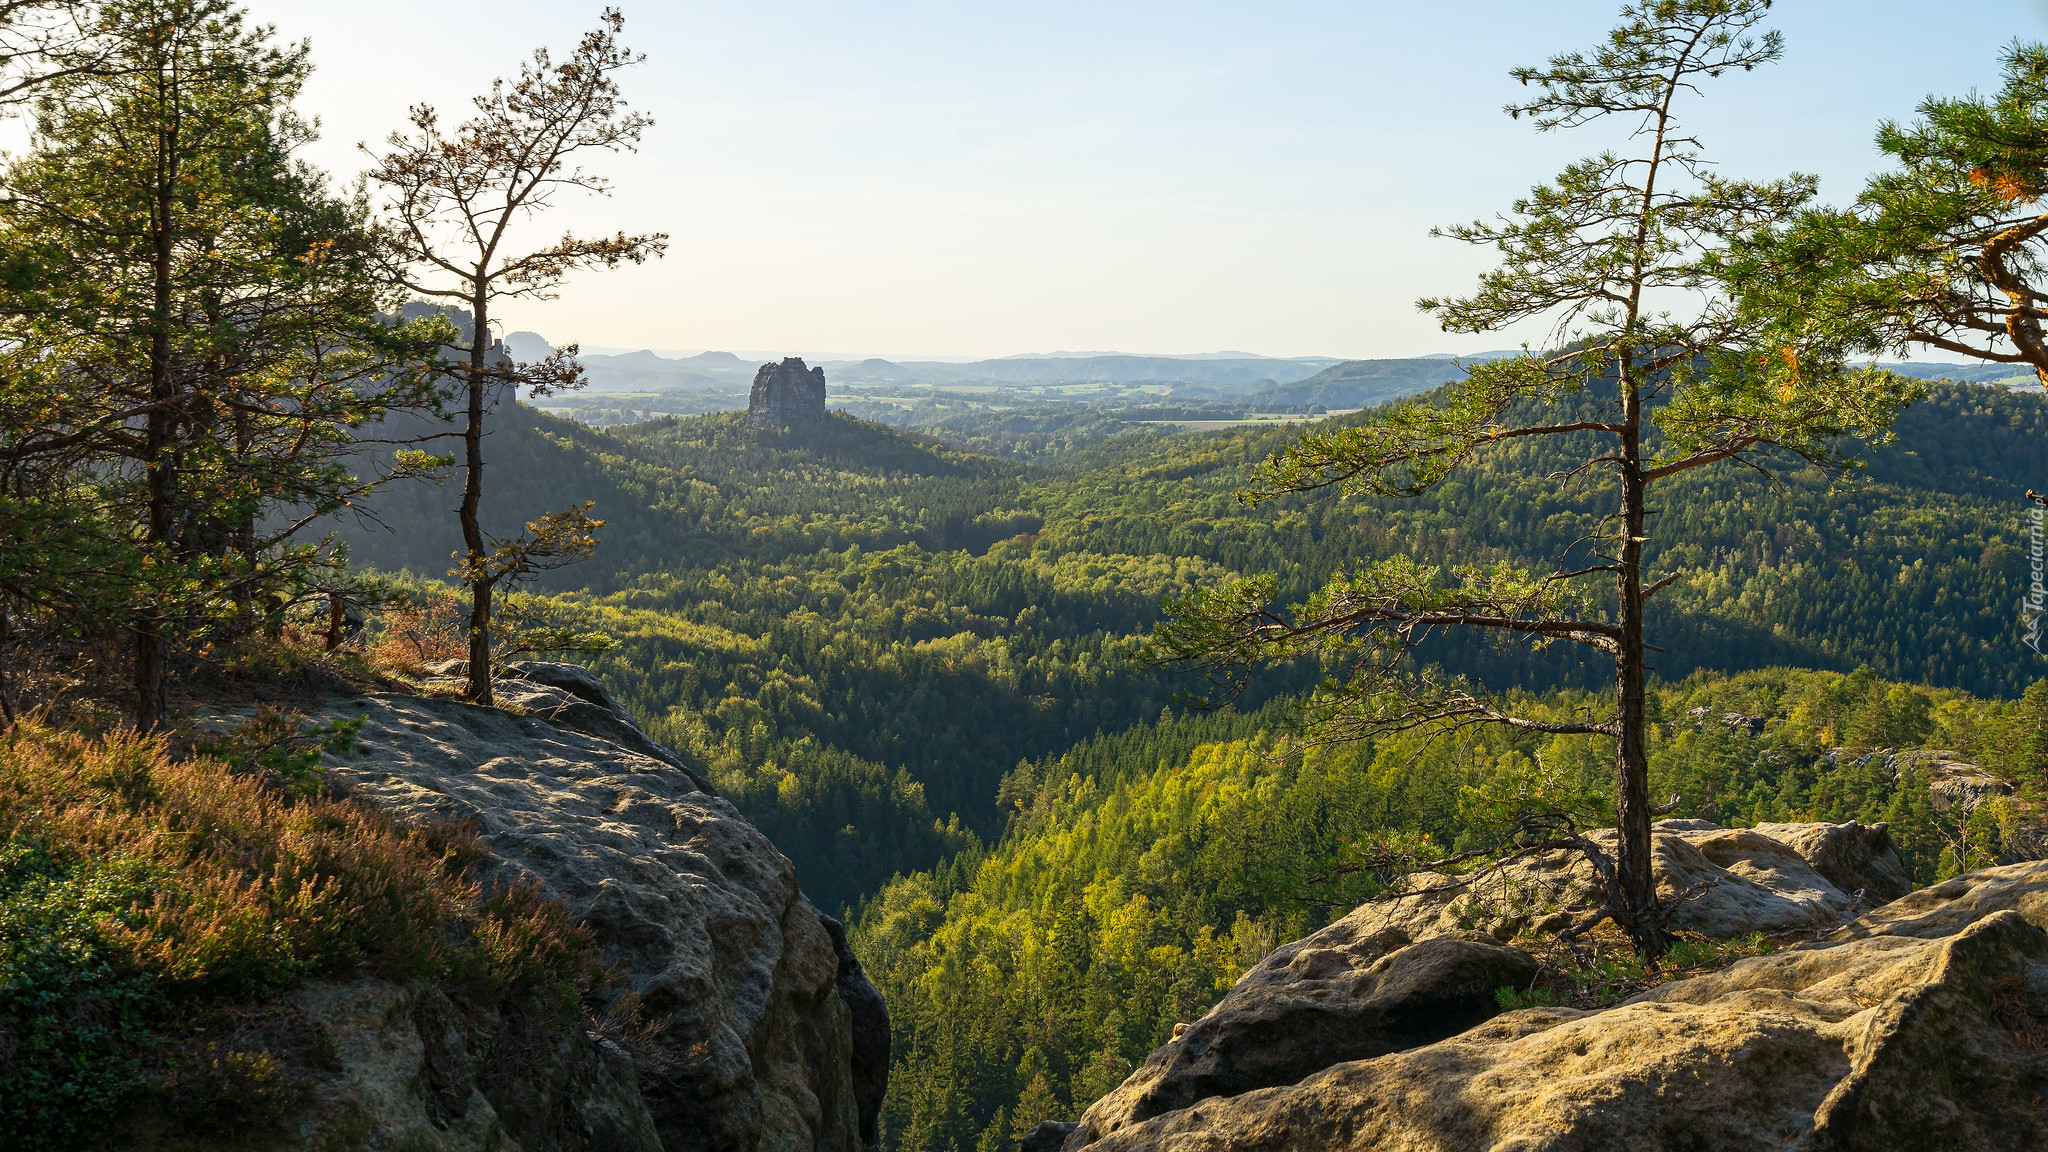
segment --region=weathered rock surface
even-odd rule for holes
[[[1293,1085],[1209,1100],[1112,1133],[1093,1146],[1103,1152],[1149,1149],[1311,1150],[1568,1152],[1572,1150],[1931,1149],[1966,1152],[2048,1148],[2048,931],[2048,864],[2035,862],[1981,872],[1917,892],[1867,914],[1824,940],[1739,962],[1720,973],[1665,985],[1603,1013],[1541,1008],[1507,1013],[1452,1039],[1394,1054],[1335,1066]]]
[[[850,1010],[840,994],[842,961],[817,911],[798,889],[792,865],[728,803],[702,787],[672,759],[637,749],[623,714],[595,715],[609,699],[554,666],[529,666],[530,679],[500,680],[494,688],[510,709],[476,707],[451,699],[380,693],[332,702],[315,720],[369,716],[354,754],[329,760],[329,780],[406,821],[473,820],[493,856],[482,879],[488,886],[537,883],[592,928],[615,975],[609,994],[634,999],[648,1028],[629,1056],[599,1052],[602,1066],[633,1080],[639,1107],[617,1102],[619,1132],[654,1131],[666,1152],[791,1149],[848,1150],[860,1146]],[[426,1073],[408,1072],[402,1027],[387,1046],[393,1054],[360,1078],[430,1095]],[[479,1135],[480,1143],[421,1143],[421,1148],[515,1148],[519,1143]],[[409,1147],[330,1132],[337,1148]]]
[[[1862,908],[1879,901],[1888,883],[1905,878],[1888,835],[1879,825],[1778,825],[1779,837],[1751,829],[1724,829],[1703,820],[1668,820],[1655,825],[1652,840],[1654,874],[1660,902],[1682,901],[1669,926],[1725,939],[1757,930],[1768,934],[1831,929],[1855,915],[1858,901],[1822,874],[1829,867],[1867,889]],[[1554,930],[1599,905],[1593,867],[1576,853],[1557,851],[1515,862],[1466,889],[1444,890],[1449,878],[1423,872],[1410,879],[1411,895],[1365,905],[1350,914],[1364,932],[1397,927],[1416,940],[1477,927],[1505,940],[1527,928]],[[1612,829],[1587,834],[1611,853],[1615,849]],[[1785,841],[1792,828],[1814,829]],[[1859,866],[1849,867],[1865,850],[1871,854]]]
[[[1845,894],[1863,893],[1866,906],[1880,905],[1907,895],[1913,886],[1885,824],[1867,825],[1853,822],[1842,824],[1814,823],[1769,823],[1756,825],[1754,831],[1782,842],[1793,848],[1814,870]]]
[[[1414,943],[1397,928],[1365,936],[1349,918],[1273,952],[1244,976],[1211,1011],[1153,1054],[1124,1084],[1089,1108],[1063,1145],[1074,1150],[1129,1126],[1208,1098],[1292,1083],[1334,1064],[1381,1055],[1453,1036],[1497,1013],[1496,989],[1527,984],[1537,973],[1530,956],[1474,932],[1442,936]]]
[[[789,427],[822,424],[827,420],[825,375],[822,368],[807,368],[802,358],[788,357],[779,364],[763,364],[758,370],[751,389],[748,420],[756,425]]]
[[[1813,939],[1705,976],[1666,984],[1605,1012],[1535,1009],[1506,1013],[1442,1039],[1341,1061],[1276,1087],[1218,1089],[1179,1103],[1158,1090],[1205,1056],[1175,1049],[1203,1028],[1221,1033],[1234,1013],[1251,1023],[1261,1002],[1247,985],[1272,982],[1333,942],[1346,969],[1378,951],[1370,965],[1387,971],[1429,945],[1491,942],[1444,927],[1448,910],[1409,896],[1410,918],[1427,935],[1413,945],[1377,903],[1270,958],[1211,1012],[1088,1113],[1064,1141],[1068,1150],[1304,1150],[1584,1152],[1611,1149],[2023,1149],[2048,1145],[2048,862],[1983,871],[1897,898]],[[1782,825],[1739,831],[1674,820],[1659,827],[1660,883],[1680,892],[1723,874],[1709,891],[1734,890],[1709,917],[1784,919],[1800,909],[1833,912],[1848,886],[1879,898],[1904,884],[1895,849],[1881,825]],[[1275,1028],[1261,1042],[1288,1051],[1256,1057],[1275,1067],[1318,1046]],[[1560,892],[1570,868],[1521,876],[1525,892]],[[1145,1095],[1171,1108],[1145,1113]]]
[[[832,943],[839,964],[837,982],[839,997],[848,1008],[851,1031],[851,1074],[862,1145],[872,1147],[879,1144],[878,1124],[890,1066],[890,1023],[884,997],[865,974],[848,941],[842,923],[830,917],[820,917]]]
[[[1153,1054],[1123,1085],[1092,1105],[1062,1142],[1072,1152],[1171,1112],[1206,1113],[1221,1100],[1294,1084],[1332,1067],[1431,1045],[1462,1034],[1496,1015],[1498,988],[1529,984],[1537,969],[1529,955],[1501,943],[1528,929],[1556,931],[1597,905],[1592,867],[1575,853],[1553,852],[1516,862],[1472,887],[1453,886],[1450,877],[1422,874],[1411,878],[1410,893],[1365,904],[1335,924],[1278,950],[1248,973],[1211,1011]],[[1823,869],[1868,893],[1910,887],[1889,834],[1881,825],[1774,825],[1775,836],[1753,829],[1724,829],[1702,819],[1659,822],[1653,835],[1654,869],[1661,901],[1680,900],[1673,926],[1724,938],[1751,933],[1824,932],[1848,922],[1858,902],[1823,874]],[[1613,831],[1589,834],[1612,851]]]
[[[228,1137],[195,1135],[148,1111],[129,1117],[102,1146],[122,1152],[385,1152],[503,1152],[573,1149],[591,1152],[662,1152],[662,1143],[638,1091],[631,1059],[615,1045],[592,1041],[575,1021],[537,1020],[489,1012],[484,1019],[465,1013],[437,988],[368,979],[312,982],[294,989],[272,1012],[283,1013],[298,1047],[316,1057],[291,1070],[307,1087],[304,1101],[281,1124]]]
[[[1020,1152],[1056,1152],[1069,1135],[1077,1128],[1077,1121],[1040,1121],[1027,1132],[1020,1143]]]

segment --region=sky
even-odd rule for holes
[[[1610,127],[1540,134],[1499,111],[1522,92],[1507,70],[1592,44],[1612,23],[1617,3],[1208,2],[660,2],[625,0],[625,41],[648,57],[622,79],[628,101],[656,118],[638,153],[595,162],[617,185],[612,197],[567,200],[526,227],[536,247],[566,230],[669,232],[667,258],[643,267],[577,274],[554,300],[509,306],[507,325],[593,348],[965,358],[1074,350],[1384,357],[1483,351],[1542,337],[1537,328],[1472,336],[1444,334],[1413,300],[1469,290],[1488,253],[1427,235],[1431,227],[1493,214],[1574,159],[1621,143]],[[1818,174],[1824,201],[1847,202],[1882,161],[1870,141],[1881,118],[1908,118],[1924,96],[1996,89],[2000,47],[2014,39],[2048,38],[2048,0],[1780,0],[1770,22],[1787,38],[1783,62],[1719,80],[1682,112],[1726,175]],[[446,121],[539,45],[565,54],[601,6],[527,0],[250,0],[251,12],[287,39],[310,39],[317,70],[300,103],[323,127],[307,157],[345,181],[366,166],[358,142],[380,142],[417,102],[437,105]]]

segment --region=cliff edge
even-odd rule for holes
[[[536,891],[561,902],[594,936],[606,977],[580,1026],[540,1025],[514,1010],[480,1015],[430,988],[375,979],[313,981],[285,994],[296,1026],[308,1034],[310,1090],[280,1123],[237,1139],[233,1148],[511,1152],[598,1149],[632,1152],[854,1152],[870,1139],[887,1061],[887,1010],[836,931],[800,891],[792,864],[671,752],[645,736],[582,667],[525,662],[507,667],[495,690],[501,707],[476,707],[445,695],[380,693],[331,699],[310,718],[320,722],[367,717],[352,751],[326,754],[327,789],[369,802],[409,827],[472,828],[485,857],[471,873],[487,895]],[[132,1150],[210,1147],[153,1135],[144,1127],[123,1141]]]

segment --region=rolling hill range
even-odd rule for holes
[[[818,361],[834,384],[908,386],[1053,386],[1082,383],[1183,383],[1245,390],[1296,382],[1342,362],[1334,357],[1277,358],[1228,353],[1190,356],[1162,356],[1107,353],[1096,355],[1017,356],[973,361],[895,361],[879,358]],[[592,391],[746,390],[760,361],[717,351],[668,358],[644,350],[628,353],[582,353]],[[506,338],[508,348],[522,360],[538,360],[552,351],[552,344],[533,332],[516,332]]]
[[[1251,393],[1244,398],[1247,405],[1257,409],[1278,410],[1317,405],[1332,409],[1368,407],[1422,392],[1464,377],[1458,362],[1447,358],[1425,358],[1350,361],[1336,364],[1304,379]]]

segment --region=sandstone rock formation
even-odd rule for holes
[[[1718,717],[1713,717],[1711,710],[1703,706],[1691,710],[1686,714],[1696,727],[1703,727],[1711,717],[1733,734],[1755,737],[1763,733],[1767,724],[1766,717],[1730,711],[1721,713]]]
[[[1020,1152],[1058,1152],[1063,1143],[1078,1126],[1076,1121],[1040,1121],[1027,1132],[1020,1142]]]
[[[1524,986],[1536,976],[1536,963],[1526,954],[1477,933],[1445,935],[1414,944],[1399,928],[1365,936],[1349,918],[1276,951],[1242,977],[1218,1006],[1152,1055],[1125,1083],[1088,1109],[1075,1129],[1063,1138],[1066,1147],[1079,1148],[1123,1128],[1206,1099],[1292,1083],[1332,1065],[1401,1050],[1457,1034],[1497,1013],[1495,993],[1502,986]]]
[[[2039,1102],[2048,1081],[2048,876],[2048,865],[2036,862],[1981,872],[1917,893],[1860,919],[1830,939],[1739,962],[1718,974],[1669,984],[1601,1013],[1542,1008],[1508,1013],[1453,1039],[1380,1058],[1338,1065],[1291,1086],[1213,1100],[1116,1132],[1091,1147],[1107,1152],[1141,1149],[1208,1150],[1566,1150],[1680,1148],[1711,1152],[1759,1149],[1934,1149],[1969,1152],[2048,1147],[2048,1111]]]
[[[580,668],[529,663],[495,686],[504,708],[480,708],[447,698],[382,693],[332,700],[314,720],[369,717],[353,754],[328,759],[330,785],[376,803],[403,821],[473,820],[491,854],[482,880],[488,887],[536,883],[591,927],[614,974],[605,1011],[636,1009],[644,1026],[620,1044],[578,1035],[517,1048],[541,1070],[507,1067],[502,1044],[484,1054],[471,1041],[492,1028],[436,1010],[433,994],[377,981],[301,988],[294,1002],[334,1056],[311,1104],[288,1123],[298,1137],[278,1147],[424,1150],[665,1149],[669,1152],[852,1151],[860,1146],[860,1103],[876,1091],[873,1067],[857,1081],[855,1014],[886,1037],[886,1011],[855,967],[850,974],[822,917],[799,891],[791,864],[727,802],[705,789],[671,753],[645,737]]]
[[[695,786],[705,792],[716,792],[699,771],[660,743],[647,736],[611,696],[598,677],[584,666],[556,662],[514,661],[494,670],[494,696],[504,706],[522,714],[541,716],[561,726],[671,766],[688,775]],[[468,660],[448,660],[427,669],[437,677],[458,680],[467,678]]]
[[[881,993],[865,974],[846,937],[843,925],[831,917],[822,918],[838,959],[838,992],[849,1011],[851,1030],[851,1073],[862,1144],[871,1147],[879,1144],[878,1124],[890,1066],[890,1025],[886,1004]]]
[[[1866,904],[1881,905],[1909,894],[1913,886],[1885,824],[1769,823],[1756,825],[1753,831],[1788,845],[1828,882],[1847,894],[1863,893]]]
[[[298,1106],[275,1127],[220,1136],[196,1135],[147,1110],[127,1118],[100,1146],[112,1152],[378,1152],[540,1152],[557,1149],[615,1152],[662,1152],[663,1145],[638,1090],[632,1059],[614,1044],[592,1041],[577,1021],[559,1022],[492,1010],[480,1018],[474,1005],[458,1006],[436,987],[366,978],[305,983],[264,1008],[298,1042],[291,1070],[308,1088]]]
[[[1884,825],[1811,825],[1812,835],[1793,836],[1797,844],[1750,829],[1724,829],[1703,820],[1666,820],[1653,826],[1653,867],[1659,902],[1679,904],[1669,926],[1724,939],[1754,931],[1773,934],[1834,928],[1864,909],[1903,889],[1904,873]],[[1579,854],[1557,851],[1514,862],[1468,887],[1450,889],[1449,878],[1421,872],[1410,878],[1411,894],[1362,906],[1349,916],[1365,933],[1395,926],[1416,940],[1475,927],[1507,940],[1523,930],[1555,931],[1598,905],[1593,867]],[[1848,862],[1860,859],[1860,869],[1884,868],[1871,862],[1880,855],[1891,861],[1881,880],[1857,872]],[[1823,875],[1823,866],[1857,883],[1846,892]],[[1613,830],[1597,830],[1588,838],[1614,851]],[[1860,903],[1853,895],[1868,888]]]
[[[1503,1014],[1444,1039],[1338,1063],[1280,1086],[1215,1093],[1154,1115],[1140,1116],[1126,1102],[1165,1081],[1160,1071],[1194,1063],[1170,1051],[1204,1028],[1222,1034],[1231,1026],[1205,1017],[1062,1135],[1066,1149],[1272,1152],[1341,1149],[1380,1152],[1570,1152],[1615,1149],[1950,1149],[1970,1152],[2048,1146],[2048,909],[2048,863],[2028,863],[1976,873],[1892,900],[1815,939],[1696,978],[1668,983],[1603,1012],[1534,1008]],[[1776,825],[1764,833],[1667,821],[1658,835],[1663,884],[1686,883],[1705,861],[1743,896],[1712,915],[1717,919],[1747,907],[1767,916],[1840,907],[1848,883],[1870,894],[1896,879],[1897,859],[1882,829],[1848,825]],[[1358,954],[1386,928],[1369,905],[1250,973],[1267,982],[1330,939]],[[1438,934],[1370,962],[1389,973],[1420,948],[1463,940],[1434,919],[1418,918],[1418,927]],[[1241,1013],[1259,1002],[1242,983],[1210,1015]],[[1111,1128],[1096,1121],[1120,1108],[1131,1120]],[[1042,1141],[1063,1126],[1046,1125],[1031,1136]],[[1803,899],[1797,884],[1822,886]]]
[[[823,424],[826,420],[826,384],[823,368],[807,368],[802,358],[788,357],[779,364],[763,364],[758,370],[751,389],[748,422],[759,425],[791,427]]]

